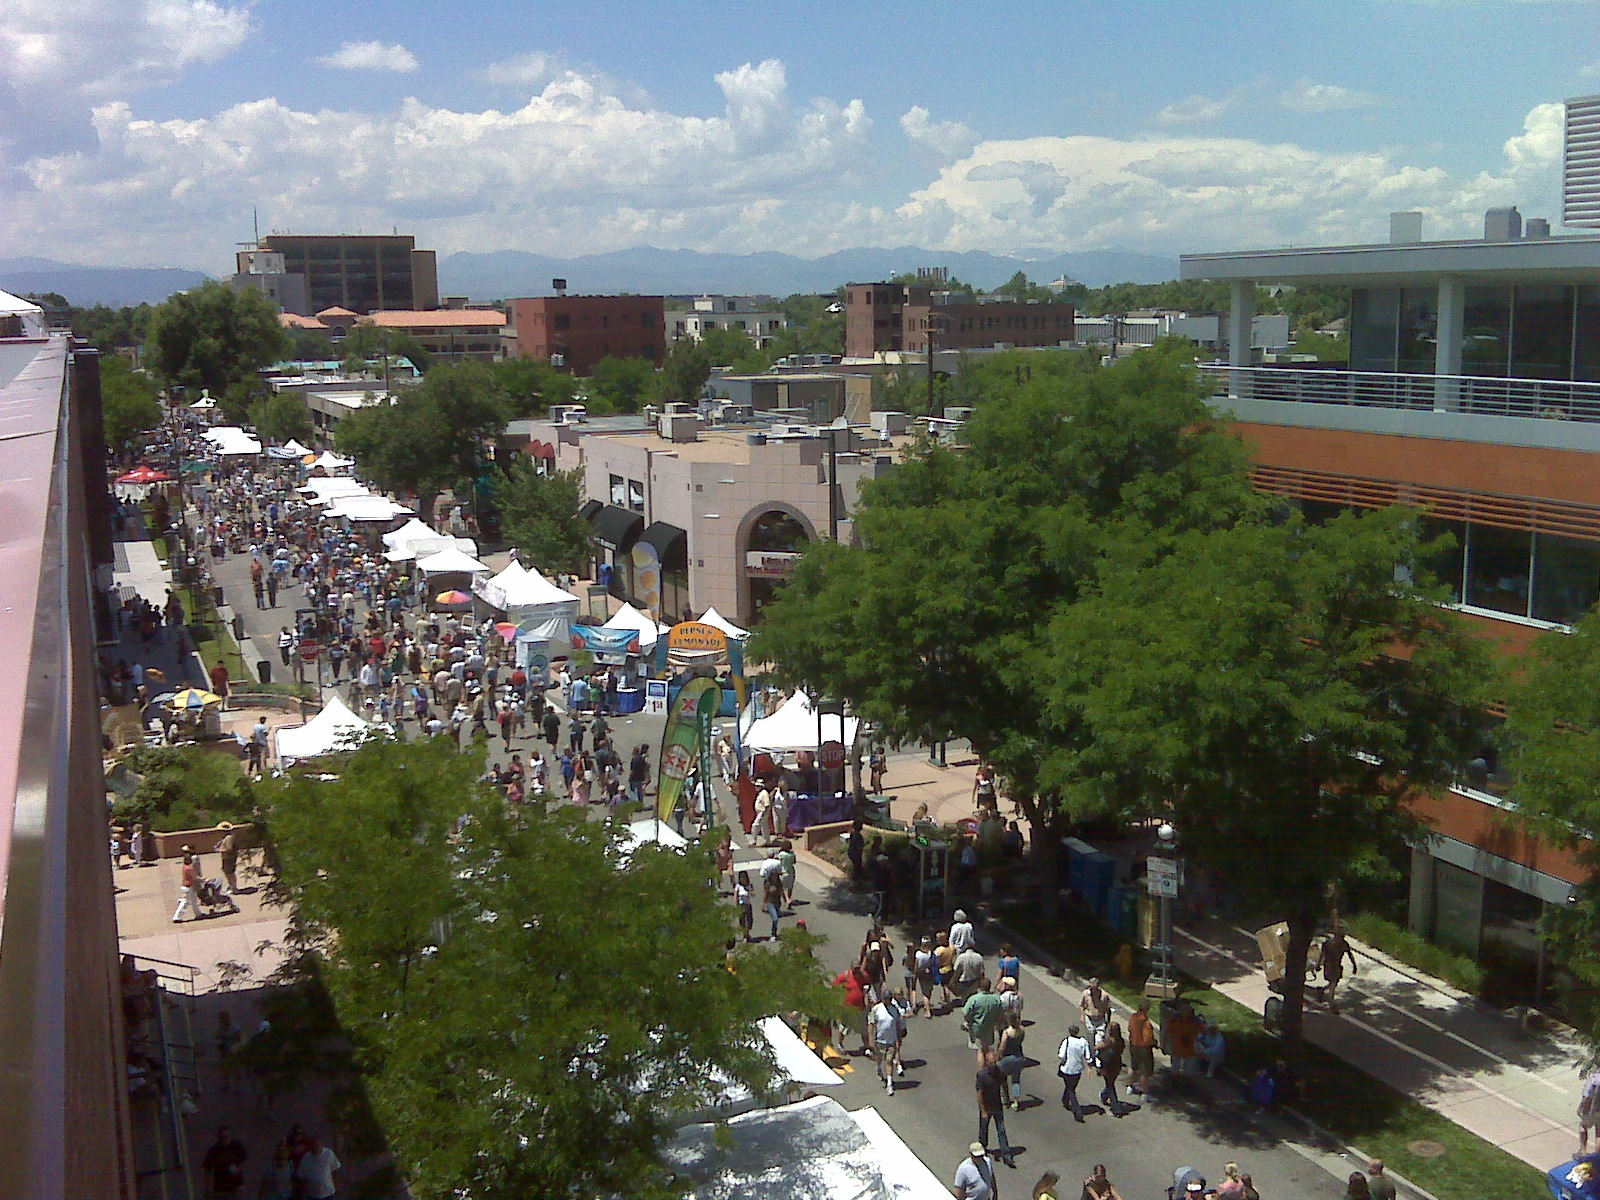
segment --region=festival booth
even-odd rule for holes
[[[334,479],[318,477],[309,479],[297,490],[307,498],[306,502],[315,505],[327,504],[339,497],[364,496],[372,494],[368,488],[355,479],[347,478]]]
[[[218,426],[203,432],[200,436],[212,444],[220,456],[227,457],[260,455],[262,451],[262,442],[241,428],[232,426]]]
[[[324,756],[356,748],[363,740],[388,727],[365,720],[350,709],[337,693],[331,693],[321,711],[309,721],[299,726],[280,727],[274,734],[277,756],[283,764]]]
[[[329,451],[324,451],[321,455],[313,460],[309,465],[310,470],[314,473],[320,470],[330,477],[337,475],[347,475],[355,467],[355,460],[342,458]]]
[[[492,578],[474,580],[470,588],[479,601],[517,628],[513,637],[517,663],[532,676],[543,678],[552,659],[568,657],[572,643],[572,622],[577,615],[580,599],[553,584],[535,569],[526,568],[514,560]]]
[[[700,623],[722,630],[728,637],[742,642],[747,640],[751,632],[741,628],[720,614],[714,606],[704,612],[699,619]]]
[[[143,463],[133,470],[118,477],[115,482],[115,495],[122,500],[142,501],[154,486],[171,482],[174,476]]]
[[[811,825],[847,820],[854,816],[854,801],[845,785],[845,766],[860,729],[860,720],[840,713],[819,711],[804,691],[796,691],[773,713],[755,720],[753,708],[741,721],[741,740],[748,767],[740,782],[740,810],[747,829],[754,819],[754,779],[782,771],[785,756],[793,754],[800,788],[788,806],[787,829],[798,833]]]
[[[725,667],[717,676],[722,695],[717,716],[736,719],[743,710],[745,695],[743,656],[744,639],[730,635],[726,628],[701,621],[685,621],[671,627],[656,643],[656,665],[659,672],[672,674],[667,697],[669,704],[675,701],[684,684],[694,677]]]
[[[470,608],[472,601],[471,588],[476,577],[489,574],[490,568],[459,549],[452,547],[431,554],[417,561],[416,566],[426,579],[427,607],[429,611],[462,612]]]

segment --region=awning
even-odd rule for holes
[[[657,521],[650,524],[639,537],[638,541],[650,545],[656,549],[661,564],[665,567],[687,567],[686,531],[668,522]]]
[[[645,525],[641,514],[613,505],[605,505],[590,517],[597,539],[619,550],[630,549]]]
[[[592,522],[595,515],[600,511],[603,506],[602,502],[590,498],[583,503],[578,511],[578,516],[582,521]]]

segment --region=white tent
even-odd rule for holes
[[[202,398],[188,406],[192,410],[208,411],[217,408],[217,400],[208,396],[202,396]]]
[[[507,567],[489,579],[474,584],[474,591],[490,605],[507,613],[511,620],[518,620],[518,612],[530,615],[552,615],[558,610],[569,616],[575,615],[579,598],[553,584],[535,569],[526,568],[514,560]]]
[[[388,522],[400,516],[411,514],[411,509],[394,503],[385,497],[373,495],[357,495],[353,496],[340,496],[331,501],[326,516],[364,522]]]
[[[641,845],[655,843],[670,849],[681,850],[688,846],[688,841],[667,823],[651,818],[645,818],[630,822],[623,834],[624,840],[620,848],[625,858]]]
[[[819,722],[821,729],[821,741],[839,740],[847,747],[854,745],[860,725],[859,718],[825,714],[819,717],[804,691],[797,691],[772,714],[759,720],[749,721],[752,710],[747,710],[746,723],[742,728],[742,745],[749,752],[788,752],[804,750],[815,751],[819,748]]]
[[[457,548],[453,547],[436,552],[418,560],[417,566],[426,575],[453,573],[476,574],[489,572],[490,568]]]
[[[311,451],[296,440],[292,439],[283,445],[282,449],[298,457],[302,458]]]
[[[701,1200],[948,1200],[950,1193],[870,1107],[854,1114],[829,1097],[818,1096],[790,1105],[744,1113],[726,1122],[686,1126],[662,1150],[667,1165],[680,1177],[684,1197]]]
[[[645,613],[625,603],[600,627],[611,629],[629,629],[638,631],[641,651],[647,653],[653,648],[661,633],[667,632],[668,627],[658,623]]]
[[[441,535],[420,519],[415,517],[397,529],[382,535],[383,543],[390,549],[399,549],[420,539],[439,539]]]
[[[311,493],[315,498],[315,502],[322,502],[338,496],[359,495],[372,494],[365,485],[352,478],[311,478],[299,490],[303,493]]]
[[[700,622],[719,629],[734,639],[743,640],[750,636],[750,632],[739,627],[720,614],[714,607],[710,607],[699,618]]]
[[[262,445],[259,440],[249,434],[241,428],[230,426],[220,426],[203,432],[201,436],[212,443],[219,454],[227,456],[234,455],[256,455],[262,453]]]
[[[47,326],[42,307],[33,302],[0,290],[0,316],[15,316],[21,319],[23,336],[29,338],[41,338],[46,336]]]
[[[352,459],[341,458],[329,451],[325,451],[309,466],[313,468],[320,467],[328,471],[345,470],[353,467],[356,462]]]
[[[297,760],[317,757],[354,747],[382,727],[365,720],[353,712],[335,692],[329,698],[320,712],[304,725],[277,729],[275,737],[279,759]]]

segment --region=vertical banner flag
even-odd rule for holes
[[[660,761],[660,777],[658,793],[657,816],[662,820],[670,819],[684,791],[686,776],[702,755],[704,733],[709,727],[710,716],[714,716],[721,703],[721,691],[714,679],[694,678],[682,688],[670,710],[664,733]]]
[[[661,567],[659,556],[655,547],[644,541],[634,545],[630,552],[634,571],[634,592],[652,618],[659,618],[661,601],[660,593]]]

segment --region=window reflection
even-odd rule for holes
[[[1536,539],[1535,570],[1532,615],[1537,619],[1565,624],[1573,623],[1600,599],[1600,545],[1546,534],[1537,534]]]
[[[1525,530],[1509,530],[1486,526],[1474,525],[1470,527],[1467,572],[1467,605],[1524,616],[1528,613],[1529,576],[1531,561],[1531,534]]]

